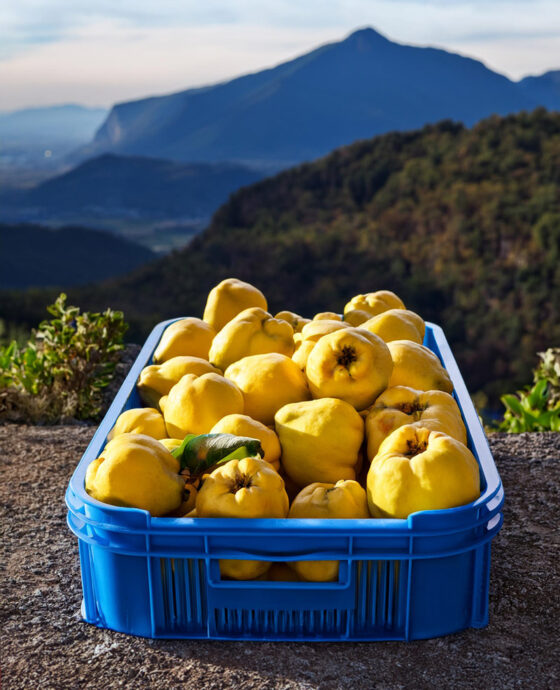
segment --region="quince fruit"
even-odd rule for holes
[[[172,451],[179,447],[183,443],[182,439],[170,438],[165,438],[163,439],[159,439],[159,441],[167,450]]]
[[[232,518],[285,518],[288,514],[289,500],[284,487],[284,482],[278,473],[264,460],[253,458],[247,458],[239,460],[232,460],[218,467],[206,477],[196,499],[197,517]],[[265,561],[220,559],[220,569],[223,576],[241,580],[254,579],[264,574],[270,568],[270,563]]]
[[[284,310],[277,313],[273,318],[287,321],[291,325],[295,333],[300,333],[302,329],[305,325],[311,321],[311,320],[303,317],[296,313],[289,311]]]
[[[214,339],[210,352],[210,361],[224,371],[231,364],[247,356],[275,352],[291,357],[294,350],[293,329],[288,322],[274,318],[267,312],[259,308],[249,308],[240,313],[225,326]]]
[[[294,336],[295,351],[292,357],[293,361],[303,370],[305,369],[308,357],[315,345],[323,336],[338,330],[350,328],[350,324],[338,320],[328,319],[321,319],[316,321],[312,321],[304,326],[300,334]]]
[[[337,313],[329,311],[324,311],[326,312],[321,312],[314,315],[313,319],[314,321],[323,320],[327,320],[342,321],[342,316]]]
[[[223,417],[229,414],[243,413],[244,404],[243,395],[235,383],[215,373],[208,373],[198,377],[193,374],[186,375],[171,389],[168,395],[161,398],[160,403],[167,430],[166,437],[183,439],[187,434],[206,434]]]
[[[321,319],[312,321],[304,326],[301,332],[302,341],[310,340],[316,342],[325,335],[329,334],[335,331],[352,327],[349,323],[340,320],[332,319]]]
[[[149,511],[152,516],[163,516],[178,508],[182,500],[185,481],[178,475],[179,463],[161,443],[146,435],[129,433],[118,436],[107,444],[99,457],[90,464],[87,469],[85,483],[86,491],[95,499],[112,505],[137,508]]]
[[[190,317],[171,323],[164,331],[153,356],[154,363],[159,364],[178,356],[190,356],[197,357],[207,360],[210,347],[216,331],[201,319]]]
[[[304,488],[295,498],[290,508],[288,518],[336,519],[370,519],[366,492],[358,482],[351,480],[340,480],[335,483],[313,483]],[[318,561],[308,560],[291,562],[290,565],[303,580],[321,582],[338,580],[339,561]]]
[[[460,506],[475,500],[480,494],[480,479],[477,461],[471,452],[464,444],[441,432],[411,425],[405,425],[395,430],[384,440],[371,464],[367,477],[368,506],[373,517],[404,518],[417,511],[444,509]]]
[[[364,436],[364,422],[356,410],[348,403],[336,398],[319,398],[321,399],[288,404],[281,408],[275,415],[275,425],[282,449],[282,462],[283,470],[296,485],[302,487],[314,482],[335,482],[341,479],[355,479],[359,452]]]
[[[221,282],[211,290],[208,296],[202,319],[209,324],[217,333],[230,321],[241,312],[252,307],[257,307],[266,311],[268,307],[266,299],[262,292],[252,285],[234,278],[229,278]]]
[[[322,337],[309,354],[305,371],[313,398],[341,398],[359,410],[369,407],[388,384],[393,365],[389,349],[382,339],[369,332],[353,328],[335,331]]]
[[[291,358],[301,371],[304,371],[306,366],[308,357],[310,353],[316,345],[316,341],[308,340],[300,340],[299,342],[294,338],[296,348],[294,353]]]
[[[251,417],[266,425],[274,424],[274,416],[281,407],[289,403],[307,400],[311,397],[304,374],[290,357],[276,353],[268,353],[245,357],[231,364],[225,371],[226,378],[234,382],[243,393],[245,413]]]
[[[386,290],[380,290],[378,291],[354,296],[344,307],[344,320],[348,322],[353,326],[357,326],[368,320],[372,317],[390,309],[405,309],[405,306],[401,299],[393,292]]]
[[[157,407],[162,396],[167,395],[173,386],[186,374],[194,374],[198,376],[213,372],[219,374],[223,373],[207,361],[199,357],[187,356],[178,356],[167,360],[162,365],[150,365],[143,369],[138,380],[137,387],[141,400],[152,407]]]
[[[280,466],[281,449],[279,440],[275,432],[267,426],[245,414],[231,414],[224,417],[214,425],[209,433],[227,433],[242,437],[254,438],[260,441],[264,454],[263,459],[271,465],[277,471]]]
[[[393,362],[393,369],[388,387],[405,386],[420,390],[441,390],[449,393],[453,392],[453,385],[449,376],[439,359],[433,352],[423,345],[406,340],[397,340],[387,343]]]
[[[284,582],[289,581],[296,582],[301,580],[293,569],[289,567],[287,563],[283,562],[273,562],[264,579],[268,581],[279,581]]]
[[[398,386],[388,389],[378,397],[366,418],[365,423],[367,442],[367,457],[371,461],[378,451],[383,440],[396,429],[407,424],[445,433],[466,445],[467,441],[466,431],[458,405],[451,395],[440,390],[422,391],[403,386]]]
[[[122,413],[118,417],[114,426],[108,434],[107,439],[110,440],[122,434],[132,433],[133,434],[142,434],[159,440],[168,436],[165,425],[164,419],[160,412],[154,408],[132,408]]]
[[[419,315],[412,311],[404,309],[390,309],[376,316],[361,324],[360,328],[367,330],[377,335],[387,343],[394,340],[410,340],[417,343],[422,344],[424,338],[425,328],[425,324],[423,320]]]

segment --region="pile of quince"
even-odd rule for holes
[[[414,511],[455,507],[472,501],[480,495],[479,467],[467,444],[466,432],[448,374],[436,355],[423,345],[425,325],[421,317],[407,308],[395,293],[384,290],[353,297],[340,315],[332,312],[319,313],[311,320],[285,310],[273,316],[267,312],[267,300],[256,287],[235,279],[226,279],[210,291],[202,319],[185,317],[166,328],[154,353],[153,364],[141,371],[137,390],[146,407],[130,409],[119,416],[102,453],[87,469],[86,490],[95,498],[109,504],[147,509],[153,516],[346,519],[405,518]],[[274,565],[261,561],[222,560],[222,575],[239,579],[254,578],[328,580],[338,577],[337,561],[305,561]]]

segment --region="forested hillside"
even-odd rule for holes
[[[75,226],[54,229],[34,224],[0,224],[0,289],[36,287],[43,286],[64,286],[81,285],[124,274],[154,259],[156,255],[148,249],[106,232]],[[3,312],[0,298],[0,314]]]
[[[410,133],[392,133],[337,150],[321,160],[295,168],[238,192],[217,212],[209,229],[188,247],[120,279],[89,289],[70,290],[71,300],[86,308],[123,308],[137,335],[144,335],[157,320],[181,314],[201,314],[208,289],[224,277],[234,276],[254,282],[268,295],[271,312],[287,308],[309,315],[321,309],[340,309],[356,293],[385,288],[395,290],[411,308],[444,327],[472,391],[483,389],[492,396],[528,381],[537,350],[560,343],[560,115],[540,110],[533,113],[485,120],[470,130],[448,121]],[[0,295],[4,315],[11,319],[31,319],[52,295]]]

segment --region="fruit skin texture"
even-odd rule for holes
[[[458,405],[452,396],[442,391],[421,391],[403,386],[398,386],[388,389],[378,397],[366,418],[367,456],[371,461],[378,451],[383,440],[397,428],[407,424],[445,433],[466,445],[467,441],[466,431]]]
[[[270,353],[245,357],[235,362],[226,369],[225,376],[236,384],[243,393],[245,414],[267,425],[273,424],[276,412],[285,404],[307,400],[311,397],[305,376],[291,358],[279,353]]]
[[[325,312],[320,312],[314,315],[313,319],[314,321],[321,320],[327,320],[342,321],[342,317],[340,314],[333,312],[327,311]]]
[[[354,326],[358,326],[368,320],[372,317],[390,309],[404,309],[406,308],[403,302],[394,292],[386,290],[380,290],[378,291],[354,296],[344,307],[344,320]]]
[[[423,343],[425,328],[425,324],[423,320],[419,315],[412,311],[404,309],[391,309],[375,316],[360,325],[360,328],[367,330],[377,335],[386,343],[396,340],[410,340],[419,344]]]
[[[339,320],[327,319],[318,319],[310,322],[304,326],[300,334],[295,334],[294,339],[295,351],[292,357],[293,361],[304,371],[308,357],[315,344],[324,336],[337,330],[342,330],[351,326]]]
[[[178,356],[167,360],[162,365],[149,365],[143,369],[137,383],[137,389],[143,402],[153,407],[157,407],[162,396],[167,395],[172,387],[186,374],[194,374],[198,376],[213,372],[219,374],[223,373],[207,361],[199,357],[187,356]]]
[[[168,395],[161,398],[160,403],[163,413],[167,430],[166,437],[183,439],[188,433],[201,434],[208,433],[213,426],[223,417],[229,414],[243,413],[244,408],[243,395],[235,383],[215,373],[209,373],[198,377],[193,374],[186,375],[172,388]]]
[[[280,467],[280,463],[281,449],[279,439],[274,431],[260,422],[247,415],[237,414],[231,414],[224,417],[213,426],[209,433],[227,433],[240,436],[258,439],[261,443],[264,454],[263,459],[273,467],[277,472]]]
[[[305,372],[313,398],[335,397],[346,401],[358,410],[362,410],[372,404],[377,397],[388,385],[393,365],[388,347],[379,337],[366,331],[360,333],[360,329],[350,328],[333,332],[320,338],[308,357]]]
[[[172,358],[179,356],[190,356],[197,357],[207,360],[210,347],[216,331],[201,319],[190,317],[175,322],[166,328],[156,349],[153,356],[154,364],[160,364]]]
[[[288,518],[341,519],[370,519],[366,492],[357,481],[349,480],[339,480],[336,484],[315,482],[305,487],[295,498],[290,508]],[[308,561],[296,561],[289,563],[295,572],[304,580],[317,582],[332,581],[338,579],[339,561]]]
[[[393,362],[393,369],[388,387],[407,386],[419,390],[441,390],[451,394],[453,390],[453,385],[447,372],[436,355],[425,346],[406,340],[398,340],[387,343]]]
[[[110,440],[122,434],[130,433],[135,434],[143,434],[159,440],[168,436],[163,417],[157,409],[153,408],[132,408],[122,413],[118,417],[114,426],[108,434],[107,439]]]
[[[410,514],[420,510],[443,509],[460,506],[475,500],[480,494],[479,468],[475,458],[467,447],[444,433],[410,425],[406,425],[397,429],[384,440],[371,464],[367,477],[367,490],[369,510],[373,517],[405,518]]]
[[[306,366],[309,355],[315,346],[317,341],[309,340],[304,340],[299,343],[296,342],[296,349],[293,355],[292,354],[292,359],[300,369],[302,371],[304,371]]]
[[[303,317],[296,313],[289,311],[286,310],[278,312],[273,318],[287,321],[291,325],[295,333],[300,333],[302,329],[306,324],[311,322],[311,320]]]
[[[150,437],[140,434],[123,434],[108,443],[99,457],[90,464],[87,469],[85,483],[86,491],[94,498],[102,502],[114,505],[138,508],[149,511],[152,516],[163,516],[178,508],[182,500],[184,485],[184,479],[178,475],[179,463],[161,443]]]
[[[168,438],[160,439],[158,440],[167,450],[171,452],[182,444],[182,439]]]
[[[246,458],[241,460],[232,460],[218,467],[207,477],[197,495],[196,508],[198,517],[235,518],[286,518],[289,508],[289,502],[282,478],[265,460]],[[220,559],[220,569],[223,576],[244,580],[257,578],[268,570],[270,562],[261,561]]]
[[[225,371],[228,366],[246,356],[276,352],[291,357],[294,350],[293,329],[287,321],[275,319],[267,312],[259,308],[250,308],[240,313],[223,328],[214,339],[210,352],[210,361],[216,366]]]
[[[257,307],[266,311],[268,307],[266,299],[262,292],[252,285],[234,278],[229,278],[221,282],[209,292],[202,319],[209,324],[217,333],[230,321],[241,312],[248,308]]]
[[[323,398],[315,400],[289,404],[281,408],[275,415],[276,431],[279,437],[282,449],[282,466],[284,471],[295,484],[302,487],[317,481],[333,483],[341,479],[356,479],[356,470],[359,452],[364,436],[364,422],[356,410],[346,402],[335,398]]]
[[[309,340],[316,342],[322,337],[337,330],[340,330],[352,327],[349,324],[340,320],[328,319],[321,319],[316,321],[312,321],[304,326],[301,332],[302,341]]]

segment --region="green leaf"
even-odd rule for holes
[[[263,456],[262,446],[259,440],[247,437],[241,437],[230,434],[212,434],[192,435],[186,437],[181,445],[171,453],[180,461],[181,469],[188,469],[192,475],[202,474],[218,464],[234,459],[241,459],[245,457]]]
[[[514,394],[508,394],[501,397],[502,403],[515,414],[522,417],[524,416],[524,410],[519,400]]]
[[[531,408],[535,408],[542,409],[546,407],[547,393],[547,381],[543,379],[535,384],[527,396],[527,400]]]
[[[176,458],[180,460],[189,442],[198,436],[195,434],[188,434],[184,439],[181,444],[181,445],[176,448],[172,451],[172,455]]]

